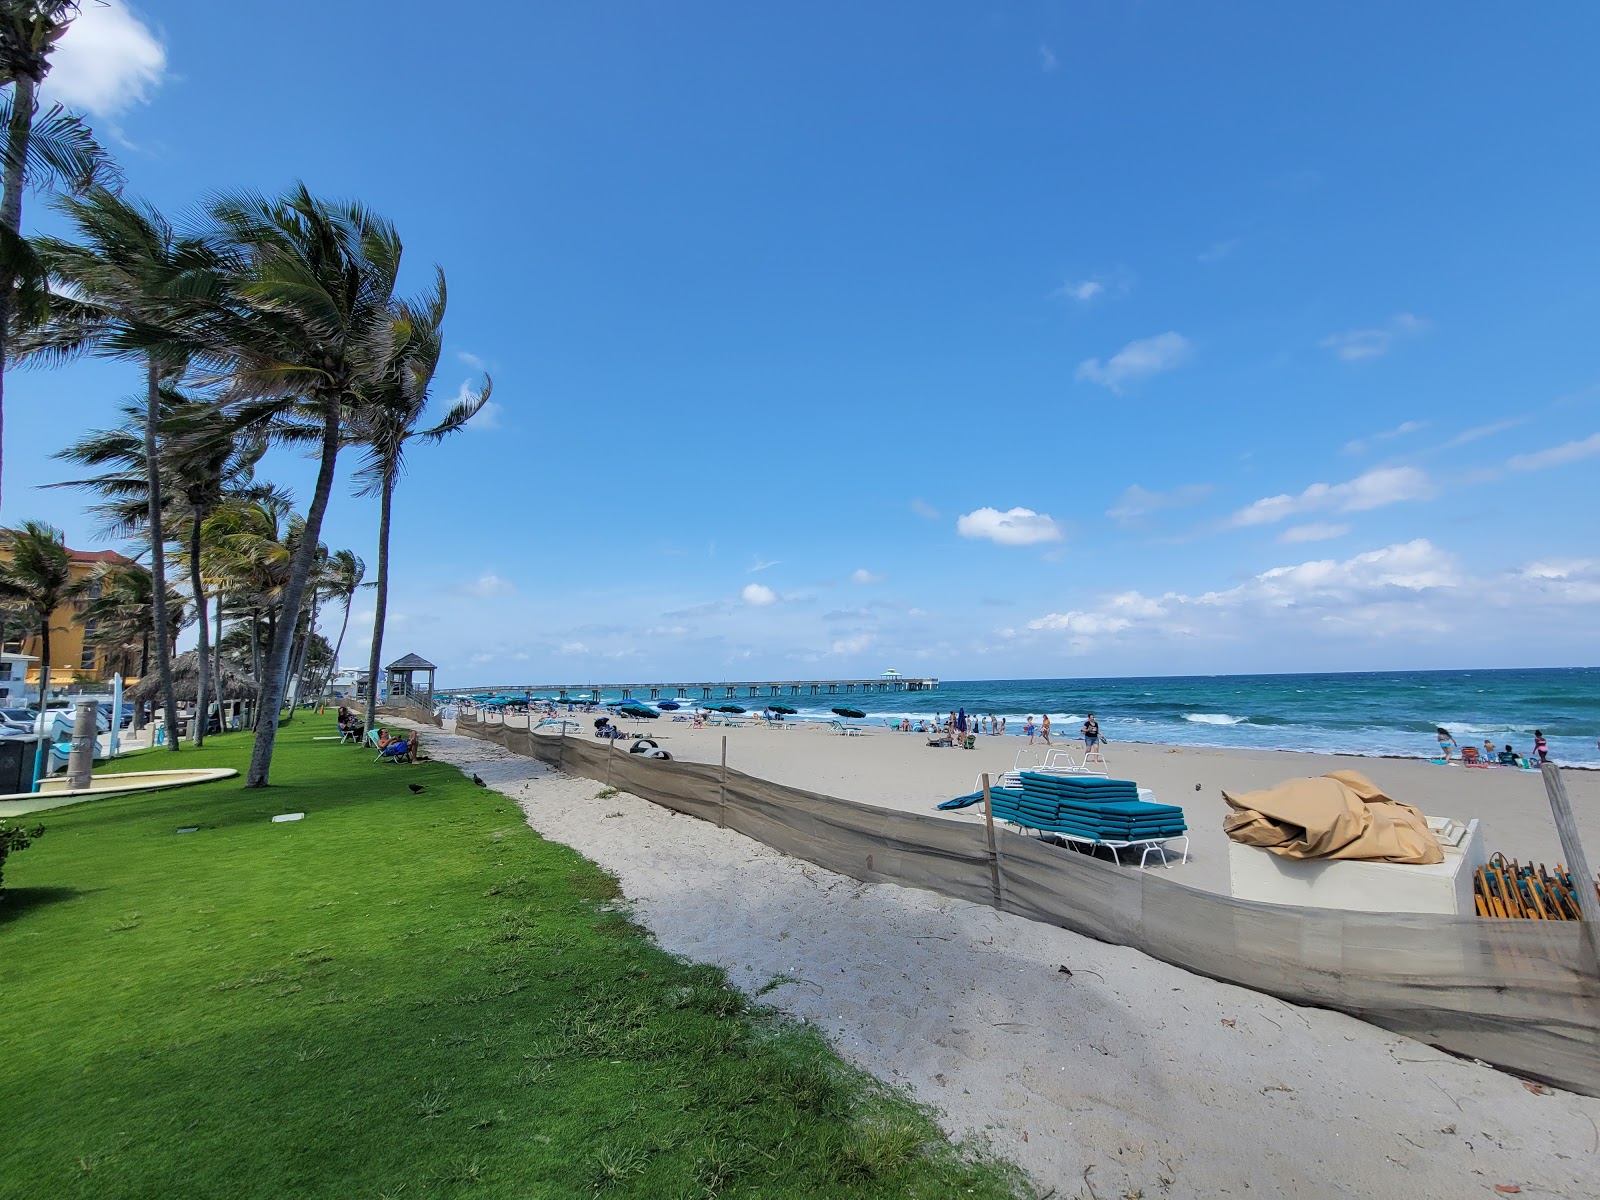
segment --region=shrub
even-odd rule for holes
[[[0,884],[3,884],[4,867],[9,854],[28,848],[34,840],[42,836],[44,829],[42,825],[29,829],[0,822]]]

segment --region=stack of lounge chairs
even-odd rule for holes
[[[1142,849],[1141,865],[1170,838],[1184,840],[1183,861],[1187,858],[1186,824],[1182,808],[1139,800],[1135,782],[1094,776],[1069,776],[1026,771],[1021,773],[1022,792],[1008,794],[1003,815],[1001,802],[995,800],[995,812],[1019,826],[1069,842],[1110,849],[1114,858],[1116,850],[1129,847]]]

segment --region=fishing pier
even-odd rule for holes
[[[561,703],[596,700],[605,695],[619,695],[624,699],[716,700],[773,699],[937,690],[940,682],[935,678],[907,678],[891,672],[879,677],[867,679],[745,681],[729,682],[542,684],[489,685],[464,688],[441,689],[437,695],[464,696],[487,693],[499,696],[524,695],[536,698],[549,698]]]

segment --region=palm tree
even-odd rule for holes
[[[227,279],[230,302],[210,307],[203,331],[209,359],[229,375],[225,396],[233,401],[257,401],[273,411],[313,419],[320,430],[317,477],[284,590],[282,606],[286,621],[298,614],[312,573],[347,417],[364,407],[393,372],[394,289],[403,250],[393,226],[358,204],[320,201],[301,184],[280,200],[245,193],[221,198],[211,208],[214,221],[243,262]],[[245,786],[266,787],[294,638],[286,635],[274,638],[258,694],[258,726]]]
[[[157,625],[165,626],[165,575],[162,483],[158,447],[164,386],[184,374],[191,347],[181,320],[197,289],[212,281],[222,261],[207,239],[183,235],[154,207],[96,187],[84,197],[66,197],[58,202],[80,240],[38,239],[39,258],[53,278],[71,286],[73,296],[53,298],[49,318],[19,341],[22,358],[57,363],[88,353],[140,360],[145,370],[145,407],[142,433],[146,507]],[[175,712],[169,653],[158,646],[157,663],[166,711]],[[169,749],[178,749],[176,739],[169,739]],[[195,724],[203,733],[204,719]]]
[[[207,599],[201,560],[202,528],[207,517],[229,496],[255,495],[265,486],[254,483],[254,468],[265,448],[264,442],[239,431],[239,418],[216,405],[163,386],[160,390],[156,438],[151,439],[148,412],[135,403],[123,407],[124,424],[114,429],[95,431],[56,455],[87,466],[112,468],[98,476],[51,485],[89,487],[99,491],[104,501],[92,507],[112,536],[128,536],[140,531],[153,513],[170,507],[176,519],[189,525],[187,564],[199,625],[199,649],[197,714],[193,735],[196,746],[203,744],[210,669]],[[154,474],[163,500],[151,505],[149,478]],[[154,473],[146,454],[153,439],[158,449]],[[159,627],[169,619],[157,611],[151,625]],[[170,661],[171,651],[158,647],[158,663],[163,652]]]
[[[42,119],[38,117],[35,92],[49,70],[51,54],[80,8],[77,0],[0,0],[0,85],[12,87],[0,112],[6,130],[0,190],[0,433],[3,429],[3,373],[7,362],[8,342],[19,306],[32,307],[43,299],[42,272],[21,233],[22,191],[29,180],[42,187],[62,180],[75,190],[83,190],[108,171],[109,160],[81,120],[54,105]]]
[[[442,329],[447,303],[445,276],[437,267],[434,289],[415,301],[403,301],[395,307],[395,340],[399,369],[352,420],[350,440],[364,446],[362,465],[356,477],[361,484],[358,494],[380,496],[380,512],[374,625],[370,644],[366,725],[373,728],[388,596],[390,534],[393,493],[404,470],[406,444],[414,438],[433,443],[460,429],[488,402],[493,382],[487,378],[477,394],[463,394],[438,423],[422,430],[417,427],[425,414],[443,345]]]
[[[9,561],[0,562],[0,597],[16,605],[39,634],[41,645],[39,705],[41,714],[45,712],[50,686],[51,616],[67,599],[71,584],[70,557],[60,531],[44,523],[25,521],[20,527],[0,529],[0,547],[9,553]],[[45,738],[39,738],[34,769],[36,779],[43,760]]]
[[[142,676],[148,672],[149,646],[152,633],[156,630],[151,573],[140,567],[121,564],[101,564],[89,575],[73,583],[68,589],[69,597],[78,602],[81,619],[86,627],[96,630],[91,641],[111,657],[121,657],[129,667],[134,660],[139,663],[136,673]],[[184,604],[180,594],[169,590],[165,609],[170,620],[164,639],[169,646],[175,642],[184,622]]]
[[[329,558],[325,583],[328,600],[342,602],[343,616],[339,635],[334,645],[328,669],[323,675],[318,691],[324,695],[333,673],[337,672],[340,652],[348,625],[354,593],[363,585],[366,568],[364,560],[348,549],[334,552]]]

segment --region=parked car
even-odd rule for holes
[[[36,729],[38,714],[37,710],[25,707],[0,709],[0,732],[32,733]]]

